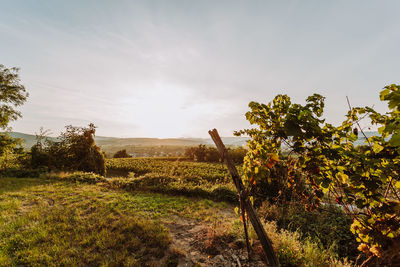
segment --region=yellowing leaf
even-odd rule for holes
[[[277,154],[272,154],[270,157],[271,160],[275,161],[279,161],[279,155]]]
[[[342,183],[347,183],[349,177],[348,176],[348,175],[341,173],[339,173],[336,175],[339,180],[341,180]]]
[[[240,214],[239,213],[239,209],[240,208],[236,207],[234,209],[236,215]]]
[[[398,181],[395,183],[395,187],[399,189],[400,189],[400,181]]]
[[[389,233],[387,236],[387,237],[392,238],[396,237],[395,236],[393,233]]]
[[[376,153],[378,153],[384,149],[385,148],[380,145],[376,143],[375,143],[373,147],[373,151]]]

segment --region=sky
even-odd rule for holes
[[[84,126],[91,122],[98,126],[97,135],[121,137],[208,137],[208,129],[217,128],[222,136],[232,136],[233,131],[250,127],[245,118],[249,101],[268,103],[278,94],[288,94],[294,102],[303,103],[307,96],[317,92],[326,97],[325,117],[329,123],[337,124],[342,121],[348,109],[346,95],[353,106],[373,106],[380,112],[386,112],[386,104],[379,102],[379,92],[386,85],[400,82],[400,21],[398,17],[400,1],[337,0],[227,1],[217,0],[117,1],[0,0],[0,63],[8,67],[19,67],[21,80],[31,96],[20,110],[24,117],[11,124],[14,131],[34,134],[42,126],[57,136],[66,125]]]

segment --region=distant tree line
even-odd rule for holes
[[[101,146],[102,150],[106,153],[106,158],[113,158],[116,153],[126,149],[127,154],[136,157],[171,157],[184,156],[185,146],[179,145],[152,145],[154,146],[146,145],[113,145],[107,144]]]
[[[201,162],[221,162],[221,159],[219,155],[218,151],[215,147],[207,146],[203,144],[198,145],[200,146],[194,147],[190,147],[186,148],[185,153],[184,155],[194,161]],[[241,147],[238,147],[234,148],[228,148],[228,152],[233,161],[238,164],[243,163],[243,160],[247,152],[246,148]]]
[[[113,156],[113,158],[131,158],[132,156],[127,153],[126,149],[122,149],[124,150],[120,150],[116,152]]]

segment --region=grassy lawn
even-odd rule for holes
[[[206,221],[215,221],[217,212],[226,208],[226,204],[206,200],[188,199],[184,197],[145,193],[132,193],[121,190],[111,190],[101,184],[76,183],[36,178],[0,178],[0,266],[40,265],[89,266],[116,266],[120,265],[131,266],[153,263],[155,267],[164,256],[170,242],[168,229],[164,226],[165,222],[173,221],[176,216]]]

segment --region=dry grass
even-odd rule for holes
[[[268,222],[263,225],[266,231],[273,244],[274,249],[277,253],[282,266],[321,266],[333,267],[334,266],[353,266],[345,259],[339,260],[337,256],[333,251],[333,249],[324,249],[318,244],[310,240],[301,240],[301,235],[297,232],[292,232],[282,229],[279,231],[275,222]]]

